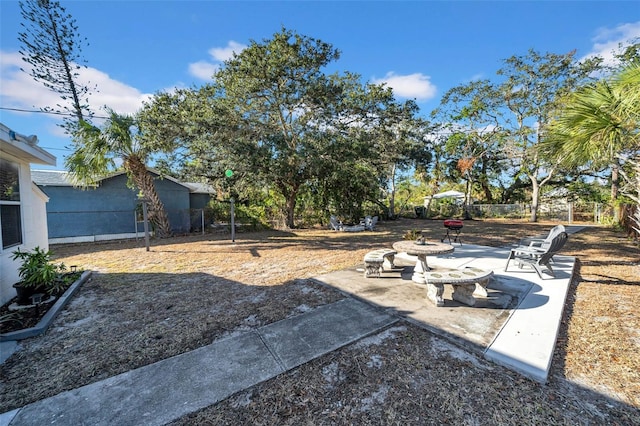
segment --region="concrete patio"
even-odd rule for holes
[[[510,249],[463,244],[455,244],[455,253],[427,258],[429,265],[438,268],[455,268],[474,267],[495,272],[487,287],[487,297],[475,293],[476,305],[471,307],[451,299],[452,286],[445,285],[444,306],[438,308],[426,298],[426,287],[415,283],[411,280],[415,258],[400,254],[396,258],[396,269],[383,272],[380,278],[364,278],[364,266],[334,272],[316,278],[317,280],[408,320],[491,360],[540,382],[546,382],[554,350],[565,301],[575,264],[575,257],[555,255],[553,266],[555,277],[547,275],[541,280],[532,268],[519,268],[512,263],[508,272],[503,271]]]

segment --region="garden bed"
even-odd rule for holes
[[[71,275],[75,278],[61,295],[48,297],[44,302],[34,305],[21,306],[16,303],[17,297],[11,300],[0,308],[0,318],[4,319],[0,325],[0,341],[20,340],[38,335],[44,333],[62,308],[68,303],[69,299],[88,278],[91,274],[90,270],[82,273],[78,272]]]

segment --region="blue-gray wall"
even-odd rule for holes
[[[211,197],[209,194],[199,193],[191,193],[189,196],[191,209],[202,209],[206,207],[211,199]]]
[[[126,186],[127,175],[120,175],[103,180],[98,188],[84,190],[66,186],[39,186],[50,198],[47,204],[47,221],[49,229],[49,238],[59,238],[128,233],[136,232],[134,211],[139,202],[137,198],[137,192]],[[172,230],[177,233],[188,232],[190,227],[189,204],[189,189],[172,181],[165,179],[156,179],[155,183],[158,194],[163,203],[168,214]],[[142,224],[138,224],[138,232],[142,231]]]

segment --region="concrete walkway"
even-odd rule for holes
[[[557,277],[542,280],[531,270],[514,268],[508,272],[503,272],[508,250],[479,246],[455,244],[455,253],[442,258],[429,258],[429,263],[452,267],[474,266],[493,270],[495,275],[488,297],[472,308],[447,299],[444,307],[430,306],[419,287],[407,281],[407,273],[389,272],[379,279],[365,279],[358,268],[326,275],[315,279],[353,296],[332,304],[320,307],[308,313],[261,327],[255,330],[217,341],[208,346],[33,403],[8,413],[0,414],[0,426],[15,426],[48,424],[67,425],[161,425],[218,402],[229,396],[378,331],[401,319],[407,319],[451,339],[473,351],[481,351],[487,358],[541,382],[546,381],[575,259],[558,255],[554,268]],[[412,294],[408,299],[402,290]],[[448,331],[446,324],[454,324]]]
[[[233,394],[362,338],[396,322],[398,318],[370,305],[348,297],[336,303],[323,306],[306,314],[277,322],[237,336],[217,341],[210,345],[128,372],[39,401],[0,416],[0,425],[27,426],[51,424],[62,425],[162,425],[190,413],[214,404]]]

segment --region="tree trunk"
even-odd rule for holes
[[[620,206],[617,201],[619,193],[620,176],[619,175],[619,166],[616,162],[611,165],[611,203],[613,208],[614,214],[614,219],[616,223],[620,223],[620,217],[621,219],[620,210]]]
[[[138,157],[132,156],[125,160],[124,166],[126,170],[130,171],[135,184],[149,201],[150,204],[149,219],[154,226],[158,237],[163,238],[171,237],[171,229],[169,220],[163,204],[156,191],[153,178],[142,161]]]
[[[467,176],[465,190],[465,195],[463,209],[463,218],[466,220],[470,220],[471,216],[469,212],[469,207],[471,203],[472,180],[472,178],[467,172]]]
[[[296,198],[295,196],[291,196],[286,199],[286,207],[285,205],[286,213],[286,224],[287,228],[292,229],[295,227],[295,216]]]
[[[485,161],[482,161],[481,166],[482,174],[480,179],[479,179],[481,187],[484,193],[486,201],[489,205],[493,203],[493,196],[487,175],[487,166]]]
[[[395,181],[396,165],[394,164],[391,171],[390,188],[389,211],[388,215],[390,219],[394,219],[395,217],[395,196],[396,192]]]
[[[538,209],[540,194],[540,187],[537,179],[532,178],[532,192],[531,207],[531,211],[530,222],[537,222],[538,216]]]
[[[431,197],[433,196],[429,197],[426,203],[425,210],[425,217],[428,217],[429,215],[430,208],[433,198]]]
[[[281,186],[281,192],[285,198],[285,224],[287,228],[291,229],[295,229],[295,210],[297,203],[297,194],[299,189],[299,185],[292,185],[289,187],[285,187],[286,183]]]
[[[627,226],[627,232],[635,239],[640,238],[640,156],[630,158],[627,160],[633,172],[628,174],[623,170],[619,170],[620,175],[623,179],[624,185],[620,188],[620,192],[630,198],[635,204],[630,210],[630,213],[628,217],[629,224],[625,224],[625,221],[621,213],[621,222]]]

